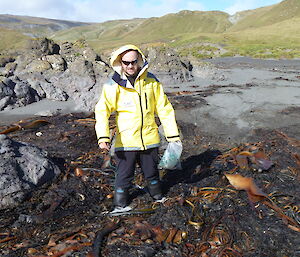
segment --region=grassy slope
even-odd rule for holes
[[[227,41],[230,49],[232,53],[236,53],[242,55],[248,55],[256,57],[272,57],[279,58],[300,57],[300,0],[285,0],[278,4],[254,10],[250,14],[248,13],[236,24],[229,29],[224,35],[223,41]]]
[[[128,21],[112,21],[91,26],[82,28],[75,28],[71,30],[59,32],[54,35],[54,40],[68,40],[78,38],[78,36],[84,38],[97,50],[103,49],[120,45],[129,42],[137,44],[153,43],[156,42],[166,43],[179,37],[190,34],[197,35],[200,33],[220,33],[225,31],[230,26],[230,22],[228,20],[228,14],[221,12],[184,11],[174,14],[170,14],[157,18],[126,20]]]
[[[228,31],[242,31],[246,29],[258,28],[271,25],[277,23],[298,17],[300,17],[300,0],[286,0],[278,4],[244,12],[238,13],[242,18],[234,25]]]
[[[262,27],[258,29],[249,29],[242,31],[234,32],[225,34],[222,40],[226,39],[229,45],[228,49],[229,49],[234,53],[242,55],[247,55],[257,57],[266,57],[283,58],[300,57],[300,17],[294,18],[270,25]],[[284,33],[277,33],[280,31],[284,31]]]
[[[300,57],[300,0],[287,0],[275,5],[247,11],[236,14],[240,19],[224,33],[220,34],[202,34],[195,37],[191,34],[189,38],[183,38],[172,45],[176,46],[186,46],[191,45],[190,52],[195,56],[200,56],[196,52],[199,48],[199,46],[192,46],[199,42],[211,42],[223,45],[229,51],[225,54],[230,56],[235,54],[265,58],[285,58]]]
[[[216,11],[212,12],[188,11],[184,11],[174,14],[170,14],[156,18],[107,21],[103,23],[77,27],[70,29],[56,32],[52,37],[56,41],[74,41],[80,39],[86,39],[89,44],[97,51],[108,51],[123,44],[130,43],[141,45],[169,45],[175,48],[187,49],[191,49],[190,53],[199,51],[199,46],[204,42],[208,42],[221,45],[228,51],[225,55],[232,55],[236,54],[263,57],[300,57],[300,0],[285,0],[279,4],[242,12],[236,14],[234,18],[238,17],[237,21],[233,24],[229,21],[232,17],[225,13]],[[213,52],[216,46],[211,46]],[[205,45],[205,49],[210,48]],[[189,55],[189,50],[185,52]]]
[[[59,31],[51,36],[54,40],[65,41],[72,41],[77,40],[80,38],[86,39],[89,41],[99,40],[102,41],[112,41],[118,38],[139,26],[145,19],[132,19],[130,20],[118,20],[108,21],[103,23],[95,24],[87,26],[77,27],[67,30]]]
[[[153,18],[137,21],[133,20],[121,21],[115,21],[89,26],[89,30],[79,35],[86,39],[95,50],[99,51],[112,48],[126,43],[143,44],[165,44],[181,48],[190,48],[192,53],[196,51],[201,43],[206,42],[221,44],[228,50],[227,55],[233,55],[237,54],[261,57],[300,57],[300,35],[299,31],[300,27],[300,0],[285,0],[279,4],[242,12],[238,13],[239,20],[232,25],[229,21],[229,15],[222,12],[216,12],[184,11],[174,14],[170,14],[157,18]],[[73,31],[64,31],[66,40],[72,33],[76,37],[79,29],[85,28],[75,28]]]
[[[0,28],[0,43],[1,41],[0,48],[0,52],[5,51],[11,51],[15,50],[19,48],[23,48],[24,47],[26,42],[28,39],[29,38],[25,36],[19,32],[13,30],[9,30],[4,28]]]
[[[146,41],[159,40],[163,38],[165,39],[172,38],[176,38],[178,35],[188,33],[220,33],[225,31],[230,25],[228,21],[228,14],[221,12],[182,11],[175,14],[170,14],[163,16],[159,18],[153,18],[149,19],[139,26],[136,30],[132,31],[125,36],[125,38],[132,37],[140,38],[144,37]]]

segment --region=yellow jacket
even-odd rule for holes
[[[115,150],[118,151],[127,150],[125,151],[143,150],[160,146],[160,141],[158,127],[155,121],[155,114],[157,114],[163,126],[166,138],[169,142],[179,140],[179,134],[176,122],[174,109],[164,93],[161,83],[157,79],[154,75],[148,72],[148,64],[143,54],[140,49],[133,45],[126,45],[114,52],[111,58],[111,64],[115,72],[110,81],[103,86],[102,93],[99,101],[95,107],[95,111],[96,123],[95,127],[98,140],[98,143],[105,142],[110,142],[109,124],[108,120],[112,112],[115,112],[117,129],[116,134]],[[133,87],[121,70],[120,55],[124,52],[131,49],[136,50],[142,55],[141,65],[141,69],[135,81]]]

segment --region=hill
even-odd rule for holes
[[[5,52],[10,51],[24,47],[25,43],[29,37],[24,35],[21,33],[20,32],[0,27],[0,43],[1,41],[0,48],[0,52]]]
[[[32,37],[39,37],[48,36],[56,31],[68,29],[73,27],[84,26],[88,25],[91,23],[75,22],[62,20],[42,18],[39,17],[21,16],[4,14],[0,14],[0,27],[8,29],[15,30],[25,35]]]
[[[80,39],[85,39],[89,41],[101,40],[104,41],[112,41],[123,36],[125,34],[132,31],[147,19],[132,19],[128,20],[117,20],[109,21],[101,23],[89,25],[88,26],[76,27],[66,30],[62,30],[55,33],[50,37],[56,40],[63,41],[74,41]]]
[[[178,13],[169,14],[157,18],[124,20],[112,21],[98,24],[56,32],[52,37],[55,40],[74,40],[79,37],[87,40],[92,47],[99,51],[105,49],[114,47],[127,42],[138,44],[167,44],[172,41],[176,41],[182,38],[197,36],[202,33],[220,33],[225,32],[227,28],[231,26],[227,13],[215,11],[210,12],[190,11],[182,11]]]
[[[227,30],[232,31],[241,31],[245,29],[249,29],[262,27],[267,26],[285,21],[291,19],[295,18],[300,17],[300,0],[285,0],[278,4],[270,6],[260,8],[237,13],[233,16],[236,16],[238,21],[234,25]]]
[[[184,11],[168,14],[161,17],[143,18],[124,20],[116,20],[91,24],[30,17],[4,15],[0,15],[0,26],[10,28],[29,36],[47,36],[56,41],[75,41],[79,39],[83,39],[98,52],[109,51],[113,48],[126,43],[131,43],[143,46],[170,46],[177,49],[183,55],[192,55],[199,58],[205,58],[217,56],[225,56],[242,55],[271,58],[281,58],[300,57],[300,0],[285,0],[277,4],[241,12],[231,16],[225,12],[215,11],[204,12],[198,11]]]
[[[141,45],[167,45],[178,49],[184,55],[191,55],[206,58],[214,56],[219,56],[246,55],[260,57],[300,57],[300,39],[299,34],[300,24],[299,20],[300,16],[300,0],[285,0],[278,4],[247,11],[240,12],[232,16],[226,13],[217,11],[211,12],[189,11],[183,11],[155,18],[112,21],[104,23],[61,31],[53,35],[53,40],[74,40],[79,37],[85,39],[97,51],[101,51],[115,47],[129,42]]]

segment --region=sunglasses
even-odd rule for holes
[[[132,61],[127,61],[121,60],[124,65],[129,66],[130,64],[134,65],[137,64],[138,60],[137,58],[136,60]]]

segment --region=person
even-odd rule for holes
[[[159,159],[158,152],[158,148],[160,144],[160,138],[157,125],[155,121],[155,113],[159,117],[164,129],[165,136],[168,142],[180,140],[178,128],[176,122],[174,109],[165,94],[162,85],[154,75],[148,71],[148,63],[144,55],[139,48],[133,45],[126,45],[113,52],[110,62],[114,70],[114,73],[111,79],[103,85],[101,97],[95,107],[95,115],[96,123],[95,127],[98,143],[101,149],[105,149],[109,151],[111,144],[110,140],[109,121],[109,116],[115,112],[116,126],[115,153],[117,164],[115,183],[114,202],[115,207],[125,208],[128,204],[129,196],[129,191],[134,175],[135,167],[138,160],[147,184],[148,191],[154,200],[159,200],[163,197],[159,172],[157,166]]]

